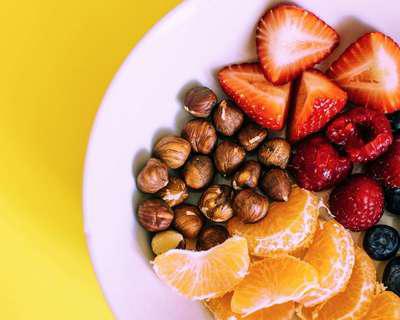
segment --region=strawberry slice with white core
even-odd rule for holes
[[[400,47],[389,37],[379,32],[372,32],[364,35],[351,45],[345,51],[331,66],[328,75],[332,78],[344,89],[349,93],[349,100],[357,104],[386,113],[391,113],[400,110]]]
[[[227,95],[231,97],[240,108],[254,121],[263,127],[275,130],[281,130],[285,124],[287,116],[289,104],[289,99],[291,83],[281,86],[275,86],[266,79],[258,63],[245,63],[228,66],[219,71],[218,76],[219,83]]]
[[[296,6],[292,5],[280,5],[267,11],[258,23],[256,35],[256,42],[258,55],[261,66],[268,80],[275,84],[281,85],[290,81],[296,77],[303,71],[310,68],[330,54],[339,43],[339,36],[336,31],[312,13]]]

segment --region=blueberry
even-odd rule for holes
[[[400,188],[394,188],[392,189],[387,189],[385,192],[385,201],[386,209],[392,213],[395,214],[400,215]]]
[[[400,296],[400,257],[395,257],[386,265],[383,276],[383,282],[389,291],[391,291]]]
[[[386,225],[376,225],[366,231],[364,238],[363,245],[365,250],[372,259],[377,260],[387,260],[395,256],[399,249],[400,243],[400,236],[397,230],[390,226]]]
[[[400,111],[398,111],[389,116],[389,119],[391,123],[393,131],[396,132],[400,132]]]

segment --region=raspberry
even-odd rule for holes
[[[334,143],[340,145],[344,145],[345,150],[353,163],[364,163],[376,159],[382,154],[387,151],[393,140],[390,122],[382,112],[362,107],[356,107],[345,114],[341,115],[330,124],[327,129],[327,137]]]
[[[299,186],[306,189],[314,191],[319,191],[331,188],[349,175],[352,169],[351,161],[346,157],[340,156],[338,151],[329,142],[324,136],[315,136],[300,142],[295,151],[295,154],[290,164],[290,169],[296,179]]]
[[[330,196],[329,203],[330,209],[336,220],[349,230],[356,231],[362,231],[371,227],[377,223],[383,214],[384,202],[384,198],[383,191],[378,182],[367,176],[359,174],[352,176],[342,184],[336,187],[332,192]]]

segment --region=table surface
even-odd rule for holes
[[[0,47],[0,145],[1,149],[0,166],[0,318],[9,320],[22,319],[69,319],[113,319],[112,315],[102,295],[90,262],[83,232],[81,201],[82,177],[84,157],[93,119],[106,89],[116,71],[133,46],[156,21],[177,4],[179,0],[58,0],[22,1],[4,0],[0,12],[0,28],[2,36]]]

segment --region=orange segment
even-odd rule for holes
[[[319,198],[310,192],[296,186],[292,190],[288,202],[273,202],[270,206],[267,216],[259,222],[252,224],[244,224],[236,217],[232,218],[228,223],[227,227],[230,234],[239,235],[245,237],[248,241],[250,252],[252,255],[265,257],[277,254],[286,253],[291,254],[309,246],[311,242],[317,226],[317,220],[319,213]]]
[[[241,283],[236,288],[232,297],[231,306],[233,312],[246,316],[259,310],[270,307],[274,305],[281,304],[291,301],[298,301],[309,291],[318,287],[318,275],[315,269],[309,264],[297,258],[287,255],[280,255],[282,256],[269,257],[254,263],[250,266],[249,273]]]
[[[308,262],[317,270],[319,279],[320,288],[314,290],[308,293],[300,302],[307,307],[311,307],[321,303],[329,299],[340,292],[344,290],[350,278],[355,261],[355,257],[353,241],[349,232],[341,225],[333,220],[325,222],[321,221],[318,229],[316,233],[312,244],[304,257],[304,261]]]
[[[241,319],[246,320],[268,320],[272,319],[277,320],[290,320],[293,318],[295,311],[295,306],[293,302],[289,302],[282,304],[273,306],[269,308],[263,309],[244,317],[239,314],[235,313],[231,311],[231,299],[234,292],[230,292],[222,297],[209,300],[204,303],[213,315],[215,320],[237,320]]]
[[[327,302],[312,308],[304,308],[301,317],[303,319],[334,320],[356,320],[361,319],[368,311],[371,304],[376,283],[376,270],[373,262],[365,252],[356,246],[355,253],[355,263],[351,277],[345,290],[331,298]]]
[[[400,320],[400,299],[397,295],[389,291],[385,291],[375,296],[373,300],[369,311],[367,315],[362,320]]]
[[[248,248],[246,239],[239,237],[234,237],[227,240],[220,245],[212,248],[207,251],[196,252],[187,250],[171,250],[163,254],[156,257],[154,261],[154,269],[157,275],[166,283],[176,291],[185,296],[193,300],[201,300],[221,296],[230,291],[244,278],[247,273],[249,266],[249,261]]]

